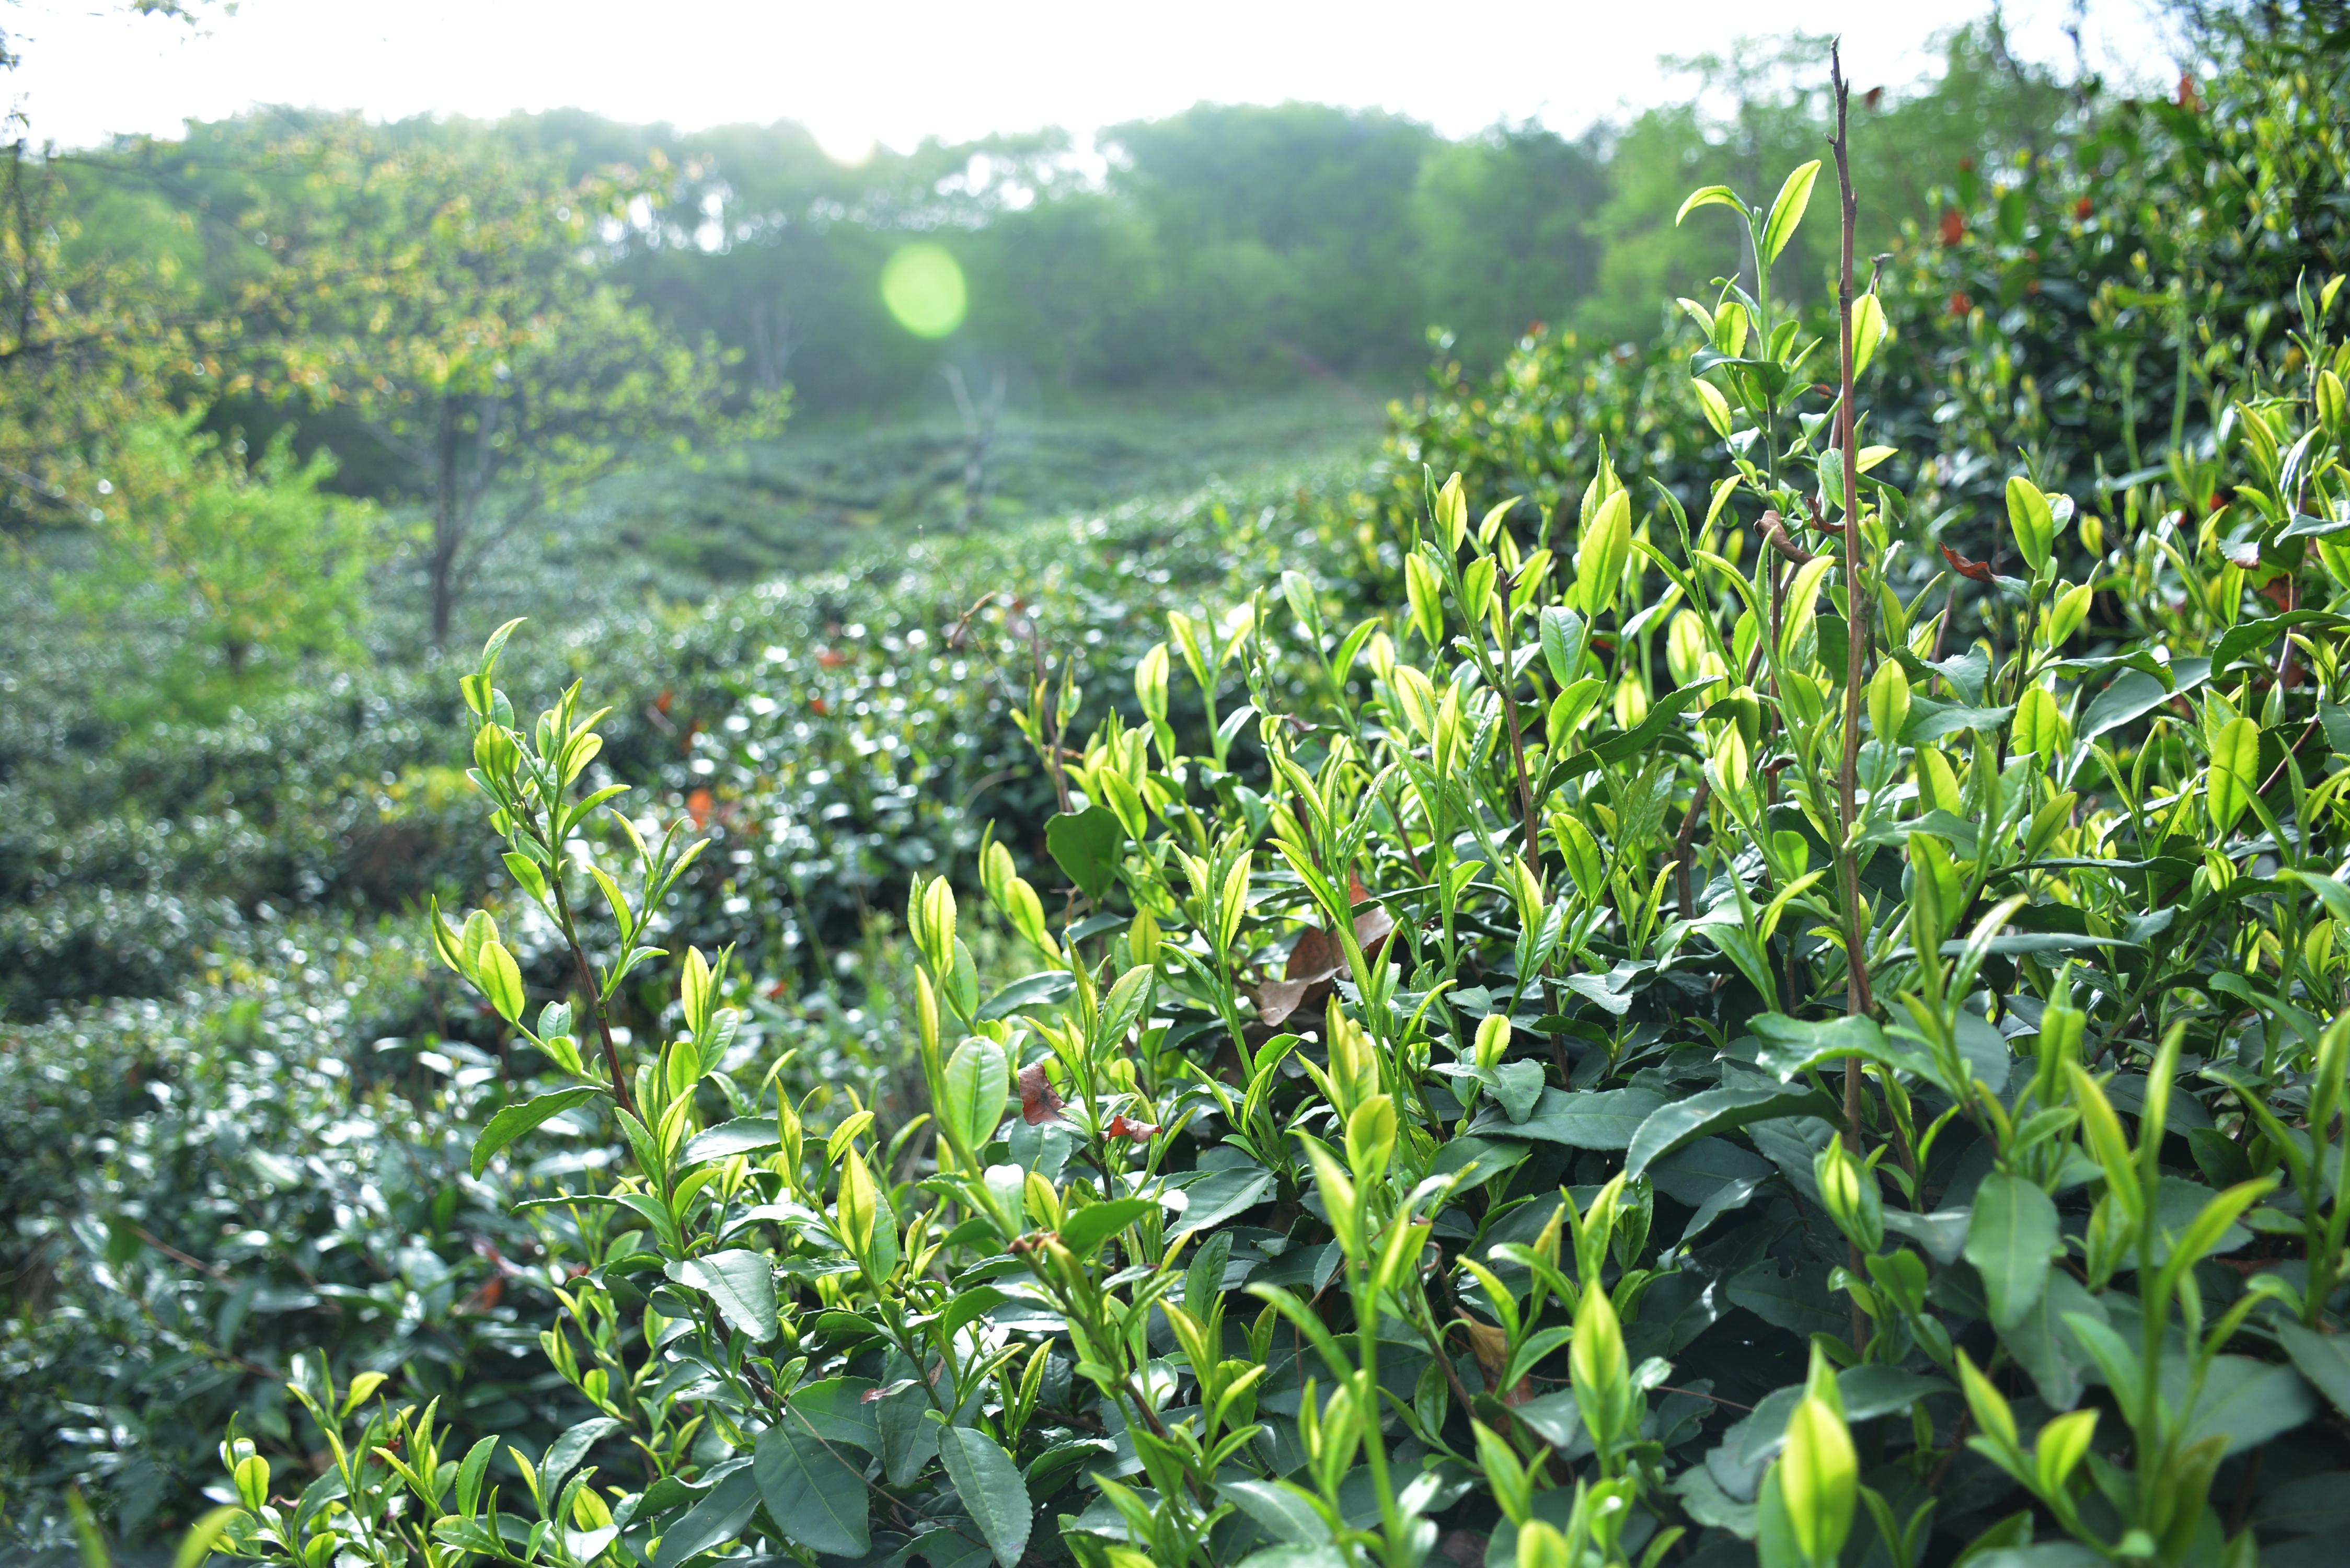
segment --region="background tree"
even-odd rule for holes
[[[101,545],[95,570],[76,576],[77,595],[86,608],[146,615],[185,624],[184,648],[199,656],[180,684],[213,685],[224,674],[232,691],[240,689],[260,661],[350,652],[364,613],[367,567],[380,541],[371,505],[322,491],[336,466],[326,452],[297,460],[291,429],[283,430],[249,462],[244,441],[203,431],[203,409],[133,426],[114,441],[98,463],[112,500],[97,532]]]
[[[722,352],[680,340],[612,281],[608,264],[619,237],[648,223],[666,187],[660,162],[571,179],[550,160],[477,133],[428,143],[340,119],[279,145],[276,155],[301,172],[290,188],[259,187],[242,221],[282,252],[282,265],[246,298],[247,348],[258,387],[286,400],[347,414],[397,468],[399,491],[429,509],[430,530],[423,554],[432,641],[446,639],[457,605],[490,546],[630,458],[650,450],[689,452],[697,440],[720,442],[781,418],[785,394],[755,392],[730,410]]]
[[[1557,320],[1592,291],[1601,252],[1589,223],[1607,190],[1607,172],[1592,137],[1572,141],[1532,124],[1497,127],[1484,135],[1433,148],[1421,164],[1414,194],[1413,224],[1419,240],[1419,272],[1429,318],[1453,330],[1460,351],[1477,363],[1492,363],[1535,320]]]

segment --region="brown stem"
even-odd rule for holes
[[[1696,828],[1710,803],[1711,779],[1701,775],[1676,836],[1676,888],[1679,917],[1685,920],[1694,919],[1695,913],[1691,881]]]
[[[627,1083],[602,999],[587,957],[574,932],[574,922],[564,889],[559,863],[551,870],[548,879],[556,898],[563,930],[574,959],[578,980],[588,1003],[596,1017],[613,1093],[619,1107],[632,1116],[636,1115],[632,1096]]]
[[[1946,1451],[1927,1482],[1926,1490],[1929,1495],[1938,1492],[1957,1456],[1965,1447],[1965,1438],[1971,1424],[1971,1409],[1960,1408],[1954,1427],[1950,1449]]]
[[[1509,625],[1506,596],[1503,601],[1503,635],[1500,640],[1501,664],[1496,685],[1506,720],[1518,789],[1522,832],[1528,867],[1539,873],[1541,862],[1537,821],[1513,690],[1515,681],[1514,666],[1507,634]]]
[[[1429,876],[1412,845],[1400,809],[1384,784],[1377,790],[1377,798],[1388,811],[1396,826],[1398,842],[1417,882],[1425,883],[1429,881]]]
[[[1843,217],[1838,296],[1841,377],[1836,427],[1846,527],[1843,530],[1847,622],[1847,652],[1842,761],[1838,779],[1839,805],[1845,844],[1839,849],[1848,968],[1847,1012],[1857,1014],[1874,1010],[1864,940],[1860,926],[1856,867],[1850,839],[1857,820],[1856,788],[1861,692],[1868,636],[1869,612],[1863,577],[1862,531],[1858,526],[1855,430],[1855,369],[1853,327],[1854,241],[1857,205],[1852,184],[1848,154],[1848,88],[1841,70],[1840,49],[1832,46],[1832,77],[1837,127],[1834,144]],[[1846,1077],[1846,1122],[1857,1126],[1861,1085],[1858,1060],[1848,1061]]]
[[[1844,570],[1847,615],[1847,651],[1842,762],[1838,780],[1842,837],[1837,857],[1843,899],[1847,971],[1847,1013],[1863,1016],[1873,1011],[1853,837],[1857,820],[1856,787],[1861,691],[1868,637],[1869,609],[1863,577],[1863,535],[1857,508],[1855,399],[1854,257],[1857,205],[1849,166],[1848,86],[1841,70],[1840,47],[1832,45],[1832,86],[1837,122],[1834,144],[1842,217],[1838,297],[1840,378],[1836,438],[1844,494]],[[1846,1062],[1843,1097],[1847,1148],[1857,1158],[1861,1153],[1862,1074],[1858,1058]],[[1866,1318],[1856,1298],[1851,1309],[1855,1348],[1863,1345]]]
[[[2264,795],[2274,786],[2284,773],[2291,756],[2296,753],[2319,727],[2319,720],[2312,719],[2300,736],[2287,751],[2267,779],[2261,786],[2258,793]]]
[[[1044,739],[1043,753],[1055,792],[1059,810],[1066,815],[1072,810],[1072,801],[1059,757],[1058,704],[1050,701],[1045,656],[1039,628],[1033,617],[1027,618],[1027,629],[1032,653],[1035,689],[1039,705],[1039,731]]]

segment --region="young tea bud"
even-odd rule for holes
[[[1628,1365],[1618,1318],[1607,1293],[1595,1278],[1588,1281],[1576,1310],[1570,1352],[1570,1369],[1575,1399],[1598,1449],[1607,1454],[1626,1433],[1631,1416],[1632,1393]]]
[[[1491,1067],[1497,1064],[1506,1051],[1511,1039],[1512,1028],[1510,1019],[1505,1013],[1497,1012],[1489,1014],[1480,1022],[1475,1034],[1474,1059],[1480,1067]]]
[[[843,1159],[835,1214],[836,1231],[845,1248],[853,1255],[863,1259],[871,1251],[876,1230],[878,1202],[873,1180],[862,1158],[852,1147]]]
[[[1357,1106],[1347,1121],[1346,1137],[1347,1160],[1357,1182],[1367,1189],[1382,1180],[1397,1143],[1398,1123],[1394,1104],[1388,1095],[1372,1095]]]
[[[1814,1158],[1814,1174],[1823,1203],[1833,1221],[1864,1254],[1875,1253],[1881,1246],[1884,1237],[1882,1198],[1874,1173],[1856,1160],[1839,1139],[1832,1139]]]
[[[1450,476],[1439,493],[1436,504],[1436,521],[1439,532],[1448,550],[1458,552],[1466,535],[1468,525],[1464,489],[1461,475],[1456,472]]]
[[[1835,1563],[1848,1536],[1857,1500],[1858,1478],[1856,1453],[1843,1418],[1823,1399],[1814,1396],[1802,1398],[1789,1420],[1778,1479],[1790,1525],[1807,1561],[1815,1565]]]
[[[1882,661],[1867,690],[1867,708],[1871,728],[1880,741],[1889,745],[1897,742],[1910,708],[1911,694],[1908,679],[1898,662],[1889,659]]]
[[[2020,475],[2010,478],[2006,489],[2006,503],[2012,532],[2020,552],[2038,577],[2050,564],[2055,527],[2049,498],[2029,480]]]

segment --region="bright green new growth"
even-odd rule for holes
[[[1207,623],[1180,617],[1131,673],[1137,707],[1070,737],[1078,698],[1038,666],[1021,722],[1064,796],[1035,864],[990,841],[975,907],[945,877],[914,879],[905,913],[927,1117],[886,1133],[862,1106],[816,1130],[781,1092],[775,1054],[737,1048],[747,1000],[724,959],[652,947],[692,846],[647,839],[582,774],[602,742],[576,685],[529,727],[494,683],[505,628],[463,682],[480,788],[515,882],[577,968],[577,998],[527,1021],[513,950],[487,913],[432,922],[435,948],[556,1070],[560,1086],[508,1106],[475,1144],[476,1172],[556,1116],[594,1112],[623,1158],[559,1200],[578,1268],[542,1346],[594,1415],[539,1455],[442,1452],[437,1415],[305,1371],[333,1483],[273,1498],[267,1462],[228,1438],[236,1547],[277,1562],[682,1564],[744,1551],[1020,1563],[1048,1541],[1083,1564],[1425,1563],[1453,1532],[1518,1564],[1832,1563],[2042,1546],[2131,1563],[2248,1562],[2258,1541],[2215,1488],[2244,1452],[2350,1401],[2350,1365],[2334,1347],[2348,1207],[2335,1196],[2349,1044],[2342,770],[2301,749],[2342,713],[2345,576],[2299,521],[2350,518],[2329,286],[2298,298],[2298,379],[2245,390],[2227,477],[2266,579],[2201,577],[2175,530],[2090,569],[2108,586],[2168,565],[2194,600],[2174,645],[2095,636],[2059,548],[2074,504],[2018,474],[2003,485],[2018,579],[1955,554],[1905,598],[1887,571],[1931,536],[1856,437],[1877,319],[1846,266],[1834,343],[1770,303],[1769,267],[1806,213],[1817,163],[1763,210],[1701,191],[1746,217],[1754,278],[1691,310],[1715,348],[1702,411],[1721,440],[1703,514],[1601,458],[1580,495],[1530,521],[1430,472],[1382,594],[1340,635],[1341,597],[1300,576]],[[676,978],[659,1038],[619,1039],[610,1006],[631,972]],[[602,808],[637,853],[625,886],[582,826]],[[619,939],[592,953],[579,911],[594,901]],[[1177,724],[1178,655],[1205,722]],[[982,951],[1041,968],[983,973]]]

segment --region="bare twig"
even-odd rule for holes
[[[1847,618],[1847,645],[1842,759],[1838,780],[1842,837],[1837,855],[1844,909],[1847,1013],[1864,1016],[1873,1012],[1854,838],[1857,821],[1856,791],[1861,694],[1868,638],[1869,613],[1863,568],[1863,535],[1857,504],[1855,397],[1854,263],[1856,203],[1849,164],[1848,84],[1842,74],[1839,46],[1831,46],[1832,85],[1836,122],[1834,148],[1840,197],[1841,234],[1838,302],[1841,375],[1836,425],[1844,506],[1844,561]],[[1846,1147],[1855,1158],[1861,1156],[1862,1072],[1857,1057],[1846,1061],[1843,1094]],[[1852,1304],[1853,1344],[1856,1349],[1866,1342],[1866,1317],[1856,1296]],[[1857,1272],[1861,1262],[1856,1246],[1852,1248],[1851,1265]]]

